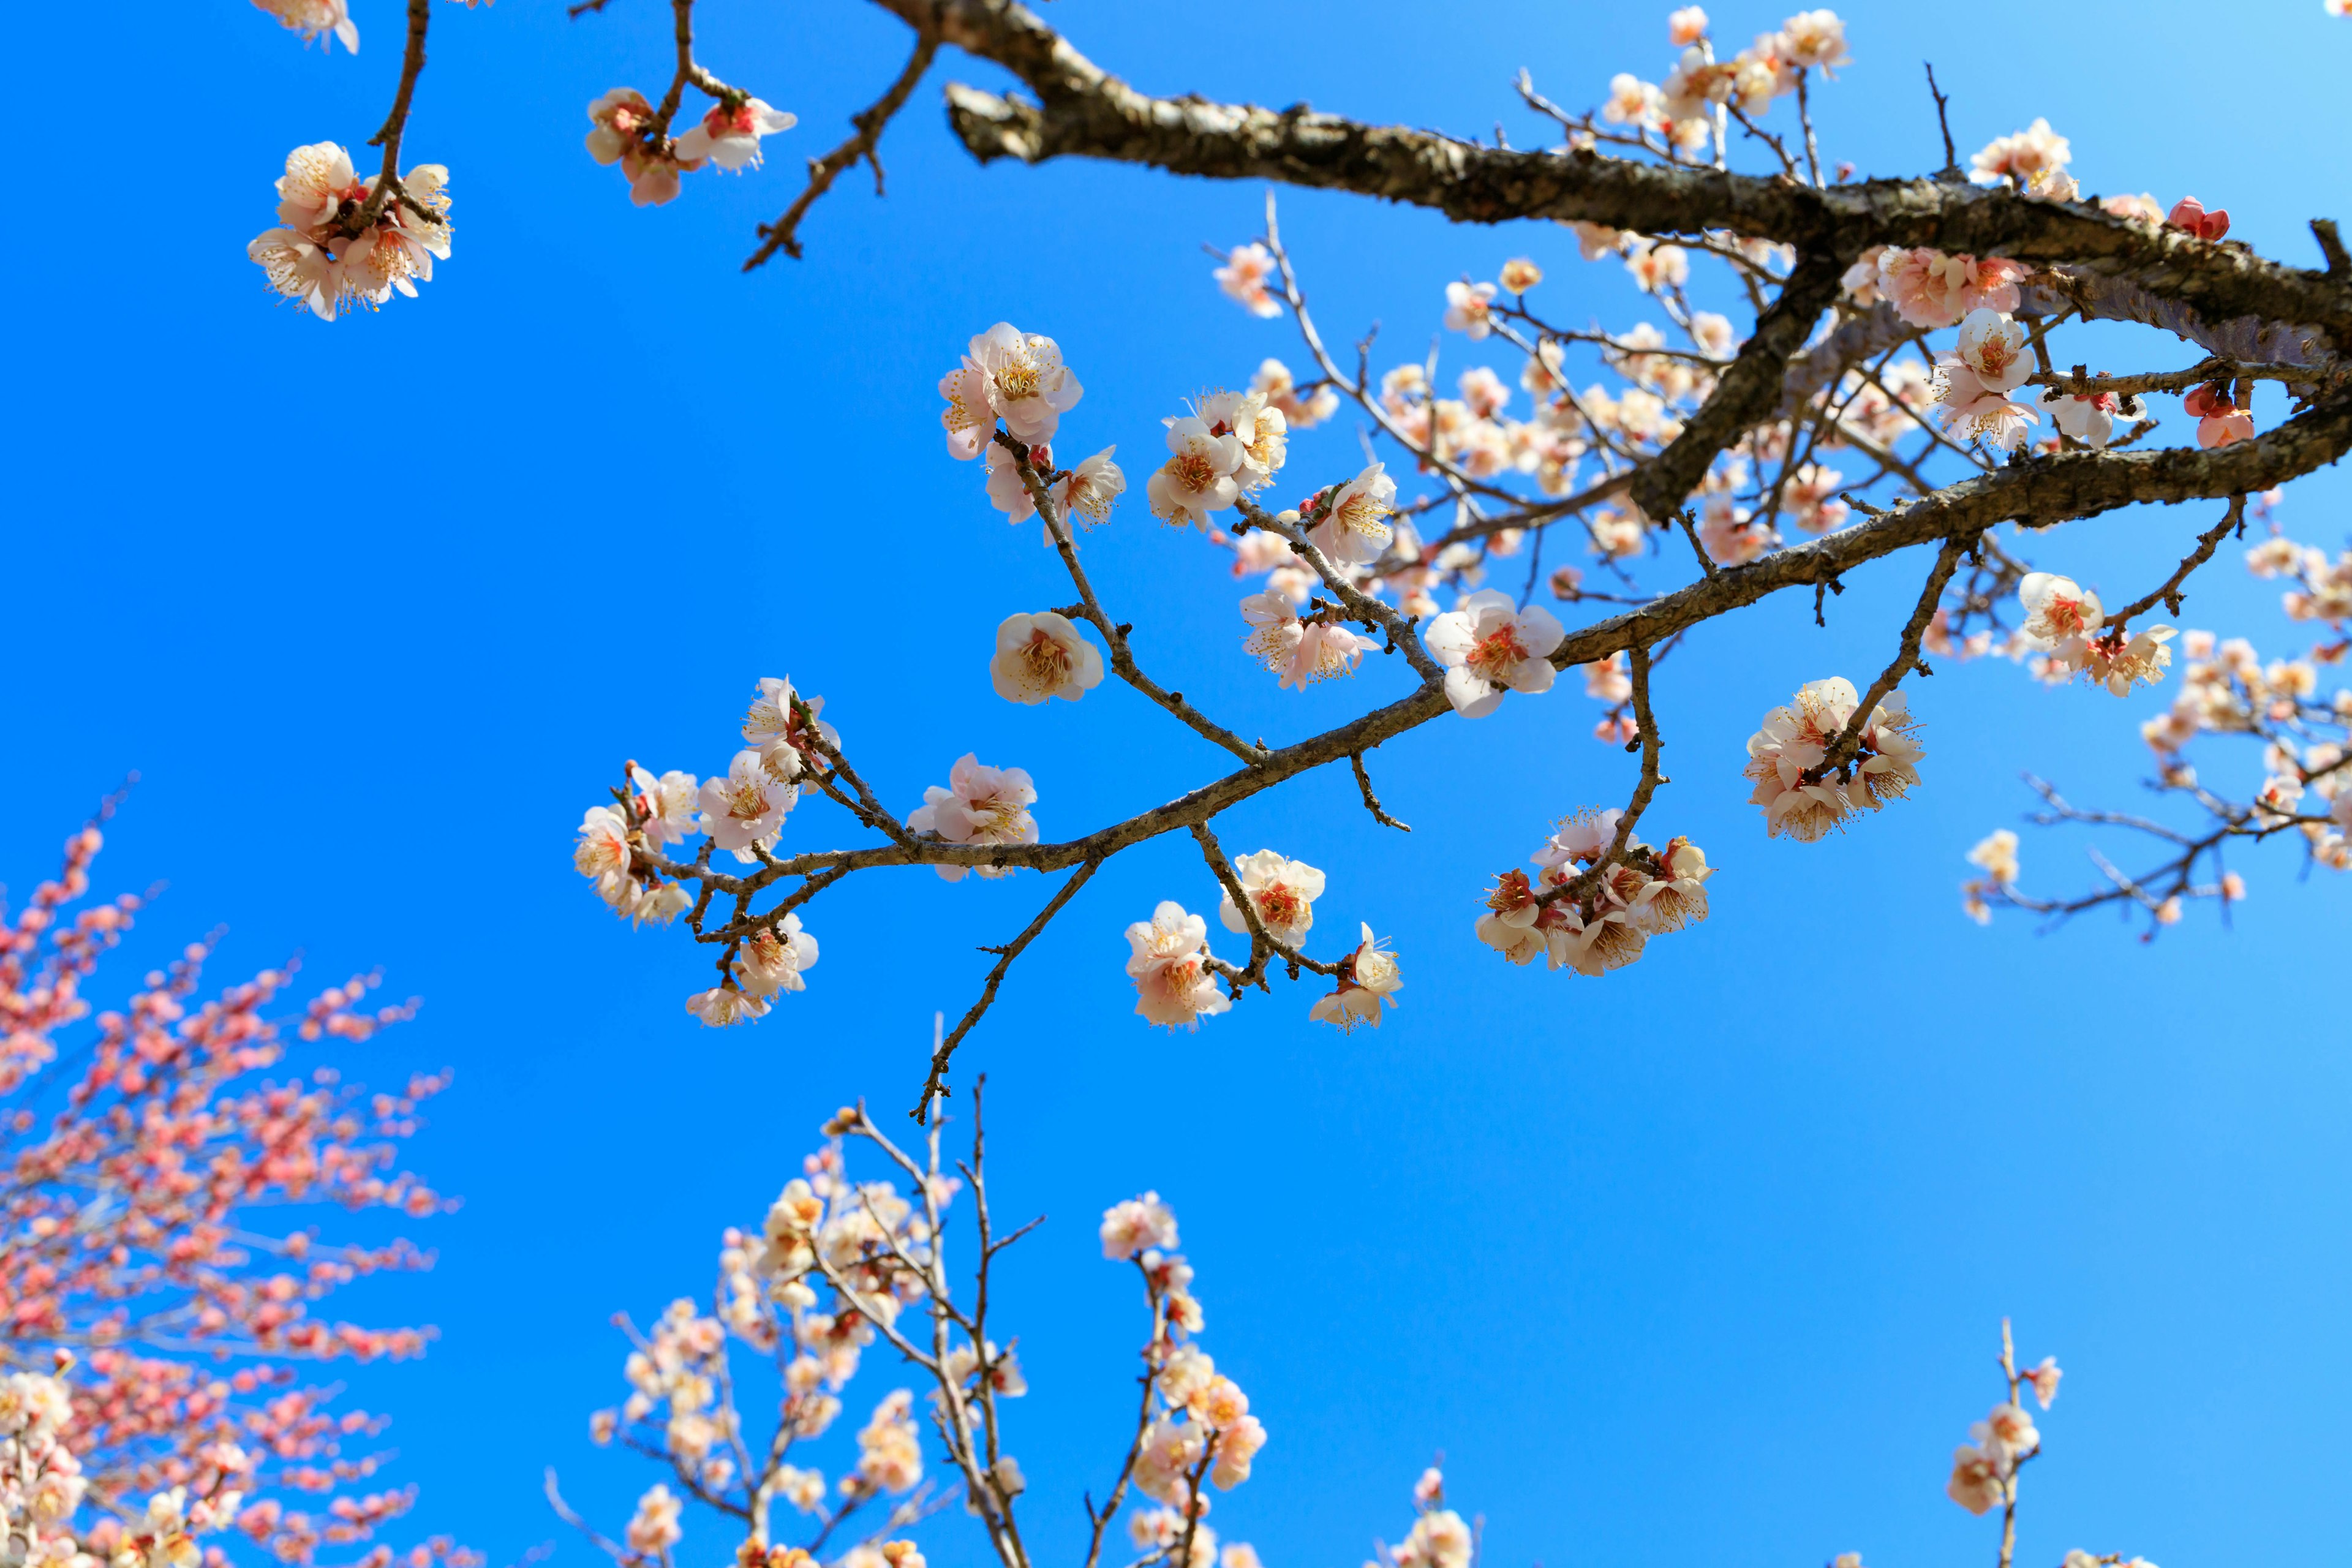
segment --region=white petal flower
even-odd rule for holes
[[[1401,972],[1393,954],[1381,949],[1369,924],[1362,924],[1360,945],[1343,961],[1336,990],[1318,999],[1310,1009],[1310,1019],[1332,1024],[1345,1034],[1360,1022],[1379,1027],[1383,1005],[1396,1006],[1394,993],[1402,987]]]
[[[1158,904],[1152,921],[1131,923],[1126,933],[1132,952],[1126,968],[1139,994],[1136,1011],[1152,1023],[1171,1026],[1193,1026],[1201,1016],[1223,1013],[1231,1001],[1205,963],[1206,923],[1201,917],[1190,914],[1171,900]],[[1110,1248],[1106,1219],[1106,1252]]]
[[[1973,372],[1984,390],[2005,394],[2022,384],[2030,373],[2024,329],[2005,312],[1981,308],[1971,310],[1961,322],[1958,337],[1958,359]]]
[[[760,139],[792,128],[797,122],[795,115],[775,110],[757,97],[746,99],[730,109],[724,104],[714,106],[694,127],[677,139],[677,156],[687,161],[708,159],[725,169],[737,172],[761,163]]]
[[[300,33],[306,42],[328,35],[342,43],[348,52],[356,55],[359,47],[359,31],[349,15],[346,0],[254,0],[257,6],[278,19],[284,27]]]
[[[1385,473],[1384,464],[1376,461],[1327,497],[1318,496],[1316,505],[1321,515],[1309,535],[1311,541],[1334,564],[1366,564],[1377,560],[1387,551],[1395,534],[1388,520],[1394,513],[1395,480]]]
[[[1069,372],[1054,340],[1036,334],[1025,334],[1003,321],[971,340],[965,365],[978,373],[989,406],[1015,437],[1031,446],[1050,442],[1057,429],[1059,416],[1080,401],[1084,392],[1076,377]]]
[[[1226,257],[1225,265],[1213,270],[1213,276],[1225,294],[1256,316],[1268,319],[1279,314],[1281,307],[1266,287],[1276,269],[1275,258],[1265,245],[1254,242],[1234,247]]]
[[[761,1016],[768,1011],[770,1004],[767,1000],[750,996],[740,991],[727,987],[715,987],[689,996],[685,1007],[709,1027],[722,1027]]]
[[[1034,706],[1056,696],[1074,702],[1103,679],[1103,667],[1099,652],[1066,617],[1051,611],[1011,616],[1000,626],[989,671],[996,692],[1007,700]]]
[[[1037,826],[1027,808],[1038,798],[1029,774],[1020,768],[1000,769],[979,763],[974,754],[967,753],[951,767],[950,787],[929,786],[925,805],[909,815],[906,826],[917,833],[932,833],[950,844],[1022,845],[1037,843]],[[934,868],[944,880],[960,881],[970,868],[985,878],[1008,876],[1011,871],[996,866],[940,865]]]
[[[1167,443],[1172,456],[1150,479],[1146,491],[1152,515],[1169,522],[1188,522],[1205,531],[1210,527],[1210,513],[1231,506],[1241,491],[1234,472],[1243,465],[1244,443],[1234,434],[1213,435],[1207,422],[1196,416],[1169,419]]]
[[[797,800],[797,787],[776,779],[758,751],[745,750],[735,754],[727,775],[705,780],[699,793],[703,828],[718,847],[730,851],[744,864],[757,861],[751,847],[765,848],[774,844],[785,816]]]
[[[745,994],[756,998],[768,998],[782,991],[801,991],[806,986],[801,973],[817,963],[820,950],[814,938],[803,931],[797,913],[787,913],[776,926],[760,930],[744,942],[734,972]]]
[[[820,739],[825,746],[837,750],[840,742],[836,729],[820,718],[826,699],[797,694],[789,678],[762,678],[741,730],[743,739],[758,749],[762,763],[773,778],[788,783],[798,780],[811,767],[821,773],[829,765],[813,743]]]
[[[1274,850],[1266,849],[1234,858],[1234,868],[1266,933],[1287,945],[1297,947],[1313,925],[1312,902],[1325,891],[1325,873],[1302,862],[1291,860]],[[1220,919],[1226,930],[1246,933],[1249,926],[1228,891],[1221,903]]]
[[[1052,494],[1061,516],[1066,521],[1076,513],[1093,524],[1107,521],[1114,503],[1126,488],[1126,478],[1119,466],[1111,459],[1116,447],[1108,447],[1083,460],[1053,488]]]
[[[1564,627],[1540,605],[1517,610],[1507,595],[1491,590],[1466,595],[1455,610],[1435,616],[1423,637],[1431,651],[1446,669],[1445,689],[1450,703],[1465,717],[1476,718],[1494,711],[1507,690],[1536,694],[1549,689],[1557,674],[1548,658],[1565,637]]]

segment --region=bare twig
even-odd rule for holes
[[[760,225],[757,232],[763,241],[742,266],[746,272],[763,264],[780,249],[797,260],[803,254],[796,234],[799,223],[815,201],[825,194],[838,175],[863,159],[874,168],[877,196],[883,193],[884,172],[877,154],[880,135],[927,71],[939,47],[937,35],[927,27],[918,30],[916,45],[904,68],[881,98],[852,118],[855,133],[820,158],[810,159],[808,184],[775,223]]]

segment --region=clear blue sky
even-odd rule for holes
[[[111,836],[110,887],[170,879],[142,940],[151,954],[226,921],[226,962],[246,970],[300,949],[321,977],[381,963],[415,1024],[344,1054],[371,1080],[455,1065],[415,1155],[464,1210],[422,1228],[442,1266],[424,1281],[378,1281],[352,1305],[443,1331],[425,1363],[354,1377],[446,1529],[498,1563],[561,1533],[536,1492],[542,1466],[610,1522],[652,1476],[590,1449],[585,1413],[622,1394],[615,1310],[705,1291],[719,1228],[756,1219],[825,1112],[859,1093],[896,1113],[917,1082],[932,1011],[965,1005],[1034,882],[940,885],[928,872],[861,879],[818,905],[812,987],[763,1026],[706,1032],[680,1010],[705,959],[677,936],[630,935],[568,866],[569,835],[627,756],[702,773],[723,766],[754,679],[788,671],[835,718],[887,797],[911,806],[958,754],[1036,775],[1049,837],[1073,835],[1222,770],[1214,754],[1110,689],[1076,709],[1012,708],[983,671],[994,622],[1061,597],[1032,525],[1008,531],[939,448],[932,384],[971,332],[1001,318],[1057,335],[1089,388],[1071,438],[1141,459],[1176,399],[1244,378],[1270,352],[1300,362],[1286,323],[1255,321],[1218,298],[1200,251],[1258,229],[1259,187],[1181,183],[1128,167],[976,170],[947,139],[932,88],[894,129],[878,204],[860,174],[806,228],[810,258],[739,276],[753,226],[896,68],[900,37],[866,8],[708,0],[709,58],[797,112],[764,174],[690,181],[659,211],[629,207],[618,176],[585,158],[582,106],[615,83],[662,81],[667,7],[620,0],[568,26],[553,0],[438,8],[411,147],[451,166],[457,243],[423,300],[330,325],[271,306],[246,244],[288,148],[380,121],[396,67],[397,6],[354,0],[366,52],[326,59],[234,0],[142,8],[133,26],[32,6],[15,21],[20,120],[69,140],[25,187],[0,270],[17,302],[6,427],[15,712],[2,875],[20,889],[128,769],[145,780]],[[1915,585],[1914,562],[1859,573],[1825,631],[1775,603],[1717,625],[1660,673],[1674,783],[1652,823],[1692,833],[1719,866],[1712,920],[1604,982],[1510,968],[1475,947],[1475,899],[1567,809],[1622,799],[1626,759],[1595,745],[1572,682],[1475,726],[1435,723],[1377,756],[1409,839],[1375,829],[1328,776],[1234,815],[1235,851],[1272,843],[1329,871],[1332,927],[1368,918],[1402,953],[1407,987],[1391,1023],[1344,1039],[1304,1021],[1309,993],[1259,999],[1171,1039],[1129,1016],[1119,930],[1163,897],[1213,903],[1189,846],[1162,842],[1120,858],[1009,984],[964,1067],[987,1068],[1000,1202],[1051,1221],[1020,1247],[1006,1300],[1034,1388],[1011,1439],[1034,1484],[1033,1539],[1058,1559],[1082,1529],[1079,1489],[1107,1484],[1140,1329],[1127,1278],[1097,1258],[1095,1217],[1109,1201],[1156,1186],[1178,1206],[1209,1316],[1206,1345],[1250,1392],[1273,1443],[1213,1522],[1258,1544],[1270,1568],[1351,1568],[1435,1448],[1498,1564],[1973,1561],[1994,1549],[1940,1492],[1949,1450],[1990,1402],[1997,1319],[2069,1369],[2030,1479],[2021,1560],[2142,1552],[2167,1566],[2340,1555],[2339,1456],[2352,1441],[2345,888],[2263,859],[2232,933],[2201,911],[2156,948],[2102,921],[2042,937],[1965,923],[1961,853],[2026,805],[2031,765],[2086,798],[2128,802],[2147,703],[2041,691],[2006,665],[1943,671],[1918,693],[1928,785],[1862,831],[1811,847],[1766,841],[1737,776],[1756,720],[1803,680],[1886,658],[1889,612]],[[2350,216],[2340,139],[2348,30],[2315,4],[1864,7],[1852,18],[1856,65],[1822,97],[1826,151],[1898,174],[1938,160],[1918,62],[1931,54],[1966,150],[2046,113],[2091,187],[2228,205],[2236,234],[2307,262],[2316,212]],[[1320,107],[1520,140],[1538,133],[1507,83],[1519,66],[1565,101],[1592,100],[1616,69],[1664,70],[1664,6],[1339,3],[1185,13],[1061,0],[1053,17],[1145,86]],[[1371,321],[1416,353],[1448,279],[1527,252],[1571,312],[1630,323],[1634,297],[1555,228],[1506,235],[1349,199],[1285,196],[1291,237],[1334,337]],[[1137,509],[1088,547],[1150,665],[1248,733],[1297,736],[1396,678],[1375,670],[1349,689],[1277,695],[1230,647],[1235,595],[1217,556]],[[2116,514],[2042,545],[2039,556],[2115,592],[2145,588],[2208,511]],[[2200,582],[2185,620],[2296,647],[2232,554]],[[2283,516],[2310,540],[2340,544],[2344,485],[2332,472],[2297,485]],[[2080,885],[2079,845],[2028,836],[2029,876]],[[1293,468],[1358,462],[1349,422],[1300,442]],[[974,1562],[977,1538],[948,1522],[927,1535],[934,1562]],[[1717,8],[1734,41],[1781,13]],[[852,1413],[893,1384],[878,1356]]]

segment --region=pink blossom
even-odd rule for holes
[[[2225,236],[2230,226],[2230,216],[2225,208],[2209,212],[2198,199],[2192,195],[2182,197],[2165,216],[2166,225],[2208,241],[2218,241]]]
[[[1200,1017],[1226,1012],[1232,1003],[1205,962],[1206,922],[1171,900],[1158,904],[1152,921],[1131,923],[1126,933],[1132,952],[1126,969],[1139,991],[1136,1012],[1153,1023],[1171,1027],[1195,1026]]]
[[[934,833],[947,844],[1024,845],[1037,843],[1037,826],[1028,809],[1038,798],[1029,774],[1020,768],[997,768],[979,763],[974,754],[967,753],[951,767],[950,787],[928,786],[925,804],[908,816],[906,826],[915,833]],[[934,868],[944,880],[958,881],[971,869],[986,878],[1010,875],[1003,867],[942,865]]]

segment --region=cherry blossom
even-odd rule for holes
[[[1129,1260],[1147,1251],[1171,1251],[1180,1245],[1176,1215],[1153,1190],[1113,1205],[1104,1215],[1098,1231],[1105,1259],[1115,1261]]]
[[[740,730],[743,740],[757,749],[762,764],[772,777],[782,783],[793,784],[812,769],[822,773],[828,765],[814,743],[837,750],[841,740],[835,728],[820,718],[826,701],[823,696],[803,696],[795,691],[790,678],[762,678]]]
[[[1916,763],[1922,752],[1911,731],[1914,723],[1898,692],[1890,694],[1865,720],[1853,760],[1838,772],[1823,773],[1830,746],[1853,717],[1860,700],[1852,684],[1840,677],[1806,684],[1790,706],[1773,709],[1748,744],[1749,760],[1744,774],[1757,784],[1750,801],[1764,807],[1769,836],[1786,834],[1802,842],[1815,841],[1857,809],[1876,809],[1917,784]]]
[[[741,989],[751,996],[765,998],[782,991],[799,992],[806,987],[801,973],[817,963],[820,952],[815,939],[803,931],[798,914],[787,912],[776,925],[761,929],[746,940],[734,972]]]
[[[2222,208],[2209,212],[2195,196],[2184,196],[2165,215],[2164,222],[2168,226],[2182,230],[2206,241],[2219,241],[2226,235],[2230,226],[2229,213]]]
[[[1490,313],[1492,300],[1496,292],[1496,286],[1490,282],[1471,283],[1457,280],[1444,286],[1447,307],[1442,321],[1446,329],[1462,331],[1474,342],[1484,340],[1492,331]]]
[[[2083,668],[2087,640],[2103,625],[2104,610],[2097,594],[2082,589],[2074,580],[2055,574],[2039,572],[2027,574],[2019,584],[2019,600],[2028,617],[2020,631],[2031,645],[2056,654],[2071,669]]]
[[[1401,972],[1393,955],[1381,949],[1369,924],[1362,924],[1360,942],[1341,963],[1336,990],[1318,999],[1309,1012],[1312,1020],[1332,1024],[1345,1034],[1360,1023],[1380,1026],[1383,1005],[1396,1006],[1394,993],[1402,987]]]
[[[1294,689],[1331,677],[1352,674],[1361,656],[1380,645],[1329,618],[1302,623],[1289,596],[1276,590],[1243,598],[1240,611],[1253,629],[1244,637],[1244,647],[1266,668],[1280,675],[1279,687]]]
[[[772,847],[780,834],[784,818],[798,800],[797,786],[779,780],[758,751],[746,749],[735,754],[727,774],[705,780],[698,792],[703,828],[717,847],[730,851],[743,864],[756,863],[758,851]]]
[[[379,176],[357,177],[345,148],[323,142],[294,149],[278,183],[279,226],[264,232],[248,244],[247,252],[280,297],[300,301],[325,321],[358,305],[379,306],[397,292],[415,298],[416,281],[431,279],[433,260],[450,255],[446,168],[422,164],[402,176],[408,201],[394,199],[377,204],[373,222],[358,226],[375,196]]]
[[[300,33],[306,41],[327,35],[342,43],[348,52],[355,55],[359,48],[359,31],[350,16],[346,0],[253,0],[257,6],[278,20],[284,27]]]
[[[2067,139],[2053,132],[2045,118],[2036,118],[2029,129],[1997,138],[1971,156],[1971,181],[1980,184],[1998,184],[2009,180],[2021,188],[2029,188],[2035,180],[2063,173],[2072,155]]]
[[[988,426],[1000,418],[1013,436],[1030,447],[1051,442],[1058,427],[1058,419],[1082,398],[1084,388],[1066,366],[1055,341],[1037,334],[1024,334],[1007,322],[999,322],[970,341],[962,367],[941,381],[940,391],[950,405],[943,418],[951,448],[958,456],[974,456],[989,436]]]
[[[1682,247],[1637,237],[1626,247],[1625,267],[1642,290],[1655,294],[1680,288],[1687,282],[1689,272],[1687,254]]]
[[[695,775],[679,770],[667,771],[657,777],[648,770],[633,764],[628,769],[637,825],[648,848],[659,850],[701,831],[694,817],[698,788]]]
[[[2174,627],[2158,626],[2143,629],[2126,639],[2112,631],[2088,641],[2084,668],[2094,680],[2105,685],[2114,696],[2127,697],[2136,686],[2158,684],[2172,660],[2168,643],[2175,634]]]
[[[593,128],[586,139],[586,148],[596,163],[608,166],[617,163],[630,184],[632,204],[638,205],[663,205],[679,193],[679,174],[702,167],[701,160],[680,161],[674,149],[651,147],[646,141],[657,116],[652,104],[635,89],[616,87],[592,102],[587,110]]]
[[[1270,319],[1280,314],[1281,305],[1268,290],[1267,284],[1276,270],[1274,257],[1264,245],[1254,242],[1234,247],[1224,259],[1225,263],[1212,273],[1223,292],[1256,316]]]
[[[1136,1012],[1152,1023],[1171,1026],[1194,1027],[1200,1017],[1226,1012],[1232,1004],[1206,965],[1206,922],[1171,900],[1159,903],[1151,921],[1131,923],[1126,934],[1132,952],[1126,969],[1139,991]]]
[[[1932,249],[1887,247],[1880,252],[1878,290],[1905,321],[1916,326],[1937,328],[1957,326],[1970,310],[1986,308],[1998,312],[2013,312],[2021,304],[2017,283],[2026,270],[2021,264],[2000,258],[1980,259],[1969,255],[1948,255]]]
[[[2238,408],[2226,384],[2213,383],[2193,389],[2182,398],[2185,410],[2200,420],[2197,436],[2200,447],[2209,449],[2252,438],[2255,432],[2251,415]]]
[[[967,753],[951,767],[949,787],[928,786],[924,805],[908,816],[907,827],[915,833],[936,834],[944,842],[960,845],[1025,845],[1038,842],[1037,826],[1027,808],[1038,798],[1028,773],[1019,768],[1000,769],[979,763],[974,754]],[[958,881],[971,869],[986,878],[1009,876],[1009,868],[987,865],[970,867],[944,863],[934,868],[944,880]]]
[[[1307,395],[1301,397],[1291,372],[1279,359],[1266,358],[1250,381],[1251,389],[1265,397],[1267,406],[1281,410],[1291,430],[1306,430],[1328,419],[1338,409],[1339,395],[1329,384],[1318,384]]]
[[[1324,892],[1326,879],[1322,871],[1268,849],[1234,858],[1233,868],[1265,932],[1286,945],[1297,947],[1313,924],[1312,902]],[[1248,933],[1249,927],[1228,890],[1220,907],[1221,924],[1235,933]]]
[[[1147,498],[1153,515],[1171,523],[1189,523],[1206,531],[1211,512],[1230,507],[1242,491],[1234,472],[1243,466],[1244,442],[1234,433],[1213,434],[1207,422],[1196,416],[1168,419],[1167,443],[1171,455],[1147,484]]]
[[[1436,616],[1423,636],[1431,651],[1446,669],[1444,690],[1454,710],[1467,719],[1485,716],[1498,707],[1507,690],[1536,694],[1549,689],[1557,675],[1548,658],[1566,637],[1560,623],[1539,605],[1517,610],[1508,595],[1490,589],[1465,596],[1455,610]]]
[[[2048,1411],[2056,1396],[2063,1373],[2054,1357],[2045,1357],[2043,1361],[2023,1373],[2024,1380],[2032,1389],[2042,1408]]]
[[[621,908],[624,899],[633,899],[635,884],[629,881],[632,849],[628,824],[621,813],[608,806],[589,807],[583,816],[574,854],[574,866],[580,874],[595,881],[601,897]]]
[[[1818,9],[1796,14],[1783,22],[1779,35],[1787,58],[1797,67],[1820,68],[1825,77],[1833,75],[1833,68],[1851,62],[1843,22],[1832,10]]]
[[[1008,700],[1033,706],[1055,697],[1075,702],[1101,681],[1104,673],[1100,654],[1066,617],[1051,611],[1010,616],[999,627],[990,674],[997,693]]]
[[[676,151],[679,158],[692,163],[706,159],[724,169],[739,173],[747,166],[758,166],[761,161],[759,142],[763,137],[791,129],[798,121],[793,114],[775,110],[760,99],[753,97],[713,106],[698,123],[677,139]]]
[[[2095,449],[2104,449],[2112,441],[2117,418],[2139,418],[2142,408],[2136,397],[2103,392],[2075,395],[2047,387],[2041,389],[2042,406],[2051,414],[2053,425],[2067,437]]]
[[[1340,487],[1318,494],[1308,510],[1316,519],[1308,537],[1328,560],[1342,565],[1364,564],[1378,560],[1388,549],[1395,535],[1388,519],[1393,515],[1396,483],[1386,472],[1384,464],[1375,461]]]
[[[1125,492],[1125,474],[1112,459],[1116,447],[1108,447],[1082,460],[1052,486],[1050,492],[1062,519],[1081,515],[1089,524],[1106,521],[1118,496]]]

